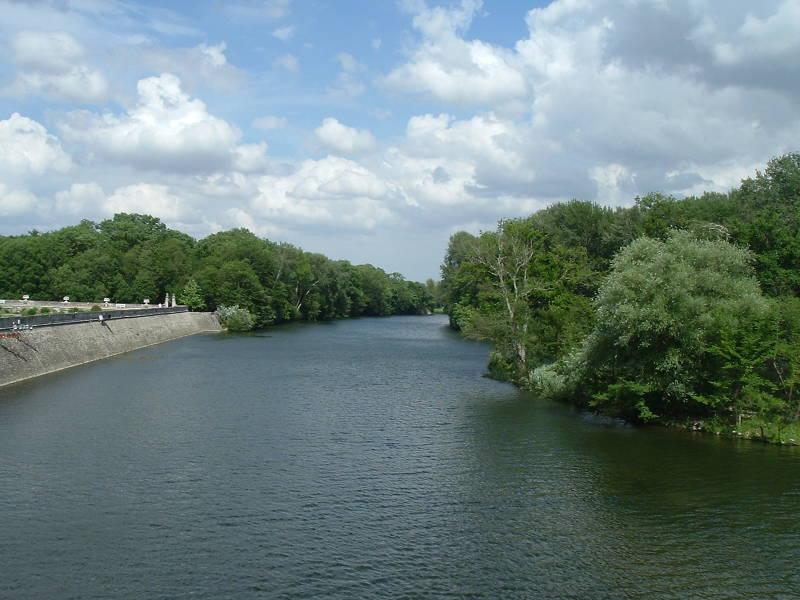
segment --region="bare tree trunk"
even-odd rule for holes
[[[309,286],[309,288],[301,295],[303,296],[298,297],[299,290],[299,286],[296,286],[295,295],[298,299],[296,305],[296,310],[299,312],[303,302],[313,288],[318,284],[320,280],[318,280]]]

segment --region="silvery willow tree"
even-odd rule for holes
[[[622,250],[612,262],[612,268],[595,301],[596,314],[595,325],[578,352],[563,361],[563,374],[572,379],[575,393],[585,397],[588,405],[607,413],[640,420],[679,418],[708,415],[720,410],[740,412],[747,409],[745,397],[754,402],[769,396],[771,384],[761,373],[772,347],[770,303],[762,294],[753,272],[751,253],[722,239],[699,239],[685,231],[674,231],[665,241],[639,238]]]

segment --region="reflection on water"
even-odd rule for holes
[[[507,385],[482,378],[487,348],[458,338],[438,316],[358,320],[280,327],[253,336],[199,335],[0,389],[0,598],[122,597],[273,598],[795,598],[800,585],[796,567],[800,558],[800,451],[658,429],[644,430],[535,400]]]

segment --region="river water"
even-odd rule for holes
[[[254,335],[198,335],[0,389],[0,598],[293,598],[358,599],[363,598],[800,599],[800,450],[657,429],[639,429],[535,400],[509,385],[482,378],[487,348],[450,333],[442,316],[369,319],[283,326]]]

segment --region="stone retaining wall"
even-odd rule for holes
[[[184,313],[167,314],[112,320],[102,323],[98,321],[63,325],[54,327],[40,327],[29,330],[0,332],[0,386],[156,344],[197,333],[218,331],[222,330],[216,316],[212,313]]]

